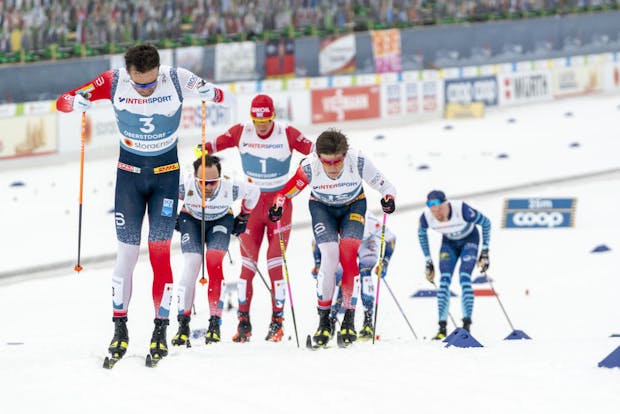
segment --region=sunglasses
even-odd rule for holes
[[[273,120],[273,117],[270,118],[258,120],[257,119],[253,119],[254,124],[263,125],[265,125],[269,123]]]
[[[156,79],[152,82],[148,83],[139,83],[135,82],[132,80],[130,80],[131,84],[136,88],[141,89],[149,89],[157,85],[158,81],[158,79]]]
[[[442,205],[442,201],[438,199],[431,199],[426,202],[427,207],[439,206],[441,203]]]
[[[202,185],[204,183],[205,186],[210,186],[217,185],[220,180],[220,178],[214,179],[205,180],[201,180],[201,179],[196,177],[195,179],[198,185]]]
[[[323,165],[334,166],[339,165],[344,162],[345,157],[344,155],[340,157],[335,159],[329,160],[323,158],[319,156],[319,159]]]

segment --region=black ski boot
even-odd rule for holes
[[[319,320],[319,325],[313,337],[314,342],[318,345],[322,346],[326,345],[331,338],[333,333],[332,320],[330,317],[330,309],[322,309],[318,308]]]
[[[150,353],[153,357],[158,358],[165,357],[168,353],[166,338],[167,334],[166,333],[167,327],[169,324],[169,319],[155,319],[154,322],[155,326],[153,332],[150,345]]]
[[[128,345],[129,338],[128,337],[128,332],[126,324],[127,320],[126,316],[122,317],[113,317],[112,319],[115,325],[114,334],[113,338],[109,346],[108,350],[113,358],[119,359],[123,357],[126,352]]]
[[[283,316],[283,312],[273,312],[272,317],[271,323],[270,323],[267,335],[264,340],[275,342],[281,342],[283,335],[283,328],[282,324],[284,319]]]
[[[239,321],[237,333],[232,338],[233,342],[247,342],[250,340],[251,334],[252,329],[250,321],[249,313],[240,311],[238,313],[238,319]]]
[[[435,337],[432,338],[432,340],[442,340],[447,336],[447,332],[446,328],[447,326],[447,322],[445,321],[439,321],[439,330]]]
[[[210,317],[209,322],[210,322],[209,327],[205,335],[205,342],[207,345],[210,344],[220,342],[221,338],[220,337],[220,332],[221,318],[214,315]]]
[[[179,346],[186,345],[187,347],[191,347],[190,340],[189,341],[190,335],[190,329],[189,324],[191,317],[188,315],[178,315],[177,320],[178,318],[179,325],[178,330],[176,334],[171,341],[173,346]]]
[[[354,322],[355,318],[355,309],[346,309],[339,334],[341,341],[345,344],[349,344],[357,340],[357,334],[355,330]]]
[[[363,326],[360,331],[359,338],[361,340],[368,340],[372,339],[374,334],[372,316],[372,311],[368,310],[364,312],[364,319]]]
[[[470,332],[470,327],[472,323],[472,322],[471,318],[467,317],[464,317],[462,320],[463,323],[462,328],[468,332]]]

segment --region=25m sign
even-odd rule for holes
[[[576,204],[576,198],[528,198],[524,199],[506,199],[504,205],[504,210],[502,218],[502,227],[507,228],[560,228],[573,227],[574,223]]]

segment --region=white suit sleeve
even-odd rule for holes
[[[361,170],[362,179],[374,189],[380,192],[381,196],[384,197],[389,194],[396,198],[396,189],[363,153],[360,151],[358,154],[358,165],[362,164],[362,172]]]

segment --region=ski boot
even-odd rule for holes
[[[354,327],[355,311],[354,309],[346,309],[339,333],[339,337],[342,342],[347,345],[357,340],[357,334]]]
[[[275,342],[281,342],[283,335],[283,328],[282,323],[284,319],[283,316],[283,312],[273,312],[272,317],[271,323],[270,323],[267,335],[264,340]]]
[[[128,345],[129,338],[128,337],[128,332],[126,324],[127,320],[126,316],[122,317],[113,317],[113,321],[115,325],[114,335],[112,340],[109,346],[108,350],[113,358],[118,359],[122,358],[126,352]]]
[[[445,321],[439,321],[439,330],[437,334],[431,339],[434,340],[442,340],[447,337],[447,332],[446,328],[447,326],[447,322]]]
[[[464,317],[462,320],[463,323],[462,328],[468,332],[470,332],[470,327],[472,323],[472,322],[471,318],[467,317]]]
[[[179,324],[178,331],[172,340],[172,346],[179,346],[186,345],[187,347],[191,347],[190,340],[189,341],[190,335],[190,329],[189,324],[191,317],[188,315],[184,315],[182,314],[177,317]]]
[[[372,311],[364,311],[364,319],[363,326],[360,331],[359,336],[359,340],[368,340],[372,339],[374,334],[372,316]]]
[[[314,342],[318,345],[322,346],[326,345],[331,338],[333,333],[332,320],[334,320],[330,318],[330,309],[318,309],[319,319],[319,325],[313,337]]]
[[[165,357],[168,353],[166,338],[166,331],[169,324],[169,319],[155,319],[154,322],[155,326],[153,332],[150,345],[150,354],[153,358],[158,359]]]
[[[237,342],[241,343],[250,341],[252,327],[251,326],[249,313],[240,311],[238,313],[238,319],[239,321],[237,333],[232,338],[233,342]]]
[[[220,333],[221,317],[214,315],[210,317],[209,322],[210,322],[209,327],[205,335],[205,342],[207,345],[210,344],[220,342],[221,338],[220,337]]]

